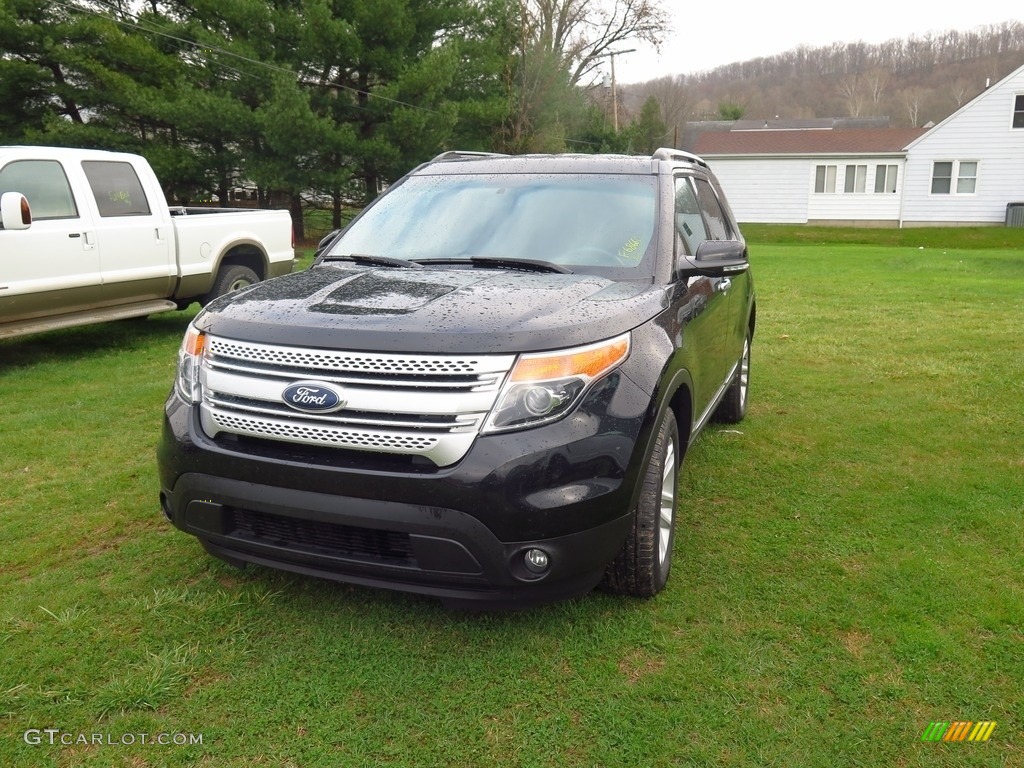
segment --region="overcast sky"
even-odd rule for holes
[[[624,44],[619,49],[638,48],[636,52],[616,56],[616,80],[621,83],[637,82],[668,75],[697,73],[721,65],[784,52],[802,45],[816,47],[838,42],[882,43],[886,40],[949,30],[967,31],[985,25],[1024,19],[1019,0],[971,0],[942,3],[912,3],[889,0],[857,0],[845,3],[808,2],[804,0],[719,0],[715,2],[685,3],[680,0],[663,0],[674,27],[658,55],[648,46]]]

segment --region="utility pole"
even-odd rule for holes
[[[613,124],[615,133],[619,132],[619,123],[617,89],[615,70],[615,57],[619,55],[634,52],[638,49],[628,49],[624,50],[614,51],[599,55],[595,58],[610,57],[611,66],[611,89],[613,112]]]

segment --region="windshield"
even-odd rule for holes
[[[656,220],[656,188],[654,176],[505,174],[499,175],[412,176],[386,193],[347,229],[329,252],[329,256],[356,255],[393,258],[421,262],[487,258],[549,262],[577,272],[600,274],[612,277],[636,277],[653,273],[651,252]]]

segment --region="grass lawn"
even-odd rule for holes
[[[675,566],[667,591],[649,602],[600,594],[519,614],[455,614],[426,599],[317,581],[265,570],[236,571],[206,555],[195,540],[166,524],[158,510],[154,449],[186,316],[177,313],[0,343],[0,765],[5,766],[574,766],[1021,766],[1024,760],[1024,251],[1015,243],[928,233],[929,244],[790,242],[760,227],[750,231],[759,302],[750,414],[739,427],[711,426],[686,456]],[[996,720],[989,742],[931,743],[920,739],[930,722]],[[193,744],[151,744],[159,735]]]

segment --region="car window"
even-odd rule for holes
[[[31,207],[33,219],[37,221],[52,219],[77,218],[78,214],[76,203],[62,165],[58,161],[48,160],[17,160],[6,165],[0,172],[0,194],[8,192],[19,192],[26,197]]]
[[[90,185],[101,217],[113,217],[151,215],[150,207],[138,176],[130,163],[121,161],[83,161],[82,166]]]
[[[332,255],[361,254],[389,256],[413,260],[486,258],[529,259],[556,263],[577,271],[640,270],[642,264],[653,263],[652,248],[657,221],[656,186],[653,176],[541,174],[448,174],[412,177],[392,189],[356,220],[330,250]]]
[[[688,177],[676,177],[675,182],[675,228],[678,237],[682,242],[685,253],[689,255],[695,254],[697,247],[708,238],[706,226],[691,182]]]
[[[709,239],[718,240],[731,240],[736,239],[733,230],[717,196],[709,182],[697,177],[694,181],[701,210],[704,214],[708,230]]]

